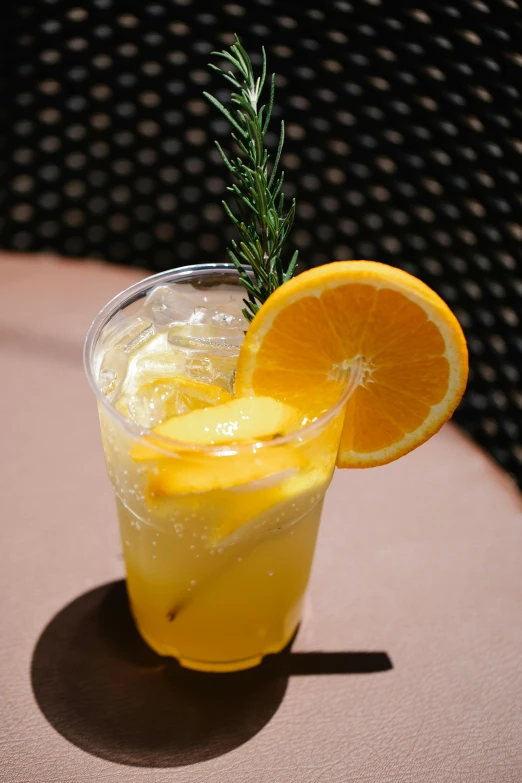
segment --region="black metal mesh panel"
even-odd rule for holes
[[[286,194],[298,198],[298,213],[293,236],[305,267],[343,258],[373,258],[405,268],[426,281],[453,307],[466,331],[471,353],[471,380],[456,419],[522,482],[522,448],[520,432],[522,335],[520,330],[522,209],[521,154],[522,15],[516,0],[461,0],[407,4],[376,0],[329,1],[241,0],[222,4],[207,0],[172,0],[127,4],[111,0],[21,2],[3,23],[1,147],[2,151],[0,247],[98,258],[159,270],[188,263],[222,259],[230,230],[220,205],[227,178],[212,141],[228,142],[229,127],[202,98],[203,88],[223,96],[223,83],[207,69],[210,51],[230,45],[235,30],[253,55],[266,45],[270,69],[279,73],[275,118],[285,115],[287,134],[283,163],[287,176]]]

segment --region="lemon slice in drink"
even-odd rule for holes
[[[149,493],[154,497],[201,492],[234,487],[302,466],[303,456],[288,446],[269,445],[256,448],[254,444],[272,440],[277,436],[287,434],[298,429],[302,420],[302,414],[290,406],[268,397],[234,398],[225,404],[196,410],[184,415],[172,417],[154,429],[132,448],[131,455],[136,462],[153,462],[149,477]],[[252,448],[238,452],[233,448],[238,444],[252,444]],[[204,449],[213,446],[223,446],[218,452]]]
[[[224,490],[247,485],[265,477],[279,475],[302,468],[306,463],[301,453],[293,448],[283,447],[258,448],[255,452],[210,455],[200,457],[184,456],[179,459],[175,458],[160,460],[150,473],[148,489],[151,498],[157,498],[196,493],[204,493],[219,489]]]
[[[154,444],[165,451],[178,451],[180,443],[198,446],[210,446],[243,443],[268,440],[295,430],[299,427],[303,417],[296,409],[269,397],[252,397],[250,398],[235,398],[224,404],[194,410],[184,415],[173,417],[154,427],[144,440]],[[137,443],[132,451],[133,460],[140,461],[158,458],[158,452],[149,447],[144,443]],[[170,447],[168,440],[177,442]]]

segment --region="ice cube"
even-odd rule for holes
[[[197,308],[201,319],[199,323],[177,324],[172,325],[168,333],[168,341],[173,350],[183,357],[185,362],[184,372],[189,378],[208,384],[217,384],[229,392],[233,392],[235,372],[240,346],[244,338],[243,332],[238,329],[218,327],[211,322],[217,311],[207,311],[207,308]],[[203,317],[207,322],[203,323]]]
[[[119,340],[121,336],[129,333],[132,329],[136,322],[136,314],[130,315],[123,310],[118,311],[104,327],[98,343],[97,350],[103,350],[113,347]]]
[[[159,380],[168,379],[183,373],[185,364],[185,357],[173,350],[168,350],[153,352],[149,355],[137,358],[133,364],[132,371],[132,390],[136,389],[146,383],[151,383]]]
[[[118,343],[120,346],[123,342],[123,349],[126,354],[131,354],[146,343],[153,337],[155,332],[154,325],[149,321],[140,318],[139,320],[135,325]]]
[[[185,374],[190,378],[204,383],[217,385],[232,394],[234,392],[235,372],[237,361],[237,355],[230,355],[216,354],[203,357],[195,356],[187,359],[185,367]]]
[[[209,326],[202,324],[173,324],[169,330],[168,335],[168,341],[170,345],[189,354],[197,353],[204,354],[208,353],[229,355],[233,354],[237,356],[243,337],[242,332],[238,335],[233,334],[233,330],[221,330],[216,327]]]
[[[229,392],[233,392],[235,369],[239,352],[239,345],[225,343],[221,338],[216,339],[214,334],[205,327],[190,326],[185,325],[182,331],[176,327],[171,327],[168,338],[174,352],[183,357],[184,363],[183,373],[190,378],[208,384],[217,384]]]
[[[102,359],[98,375],[98,383],[103,394],[108,397],[111,401],[116,399],[121,392],[127,372],[129,358],[127,353],[119,346],[106,351]]]
[[[194,311],[194,303],[189,297],[178,290],[175,284],[169,286],[167,285],[159,286],[152,290],[146,299],[142,307],[141,312],[144,317],[149,318],[156,326],[166,326],[172,323],[180,322],[187,322]]]
[[[234,390],[235,374],[238,354],[231,351],[229,353],[219,352],[208,354],[203,358],[195,357],[186,361],[186,373],[195,380],[201,380],[210,383],[216,384],[232,394]]]
[[[219,327],[228,329],[235,328],[234,322],[237,320],[235,316],[225,311],[217,310],[212,317],[212,323]]]
[[[177,388],[175,378],[158,380],[140,387],[134,394],[130,393],[122,394],[116,404],[117,408],[130,420],[143,427],[150,428],[162,423],[164,419],[178,412],[175,398],[177,394]]]
[[[151,321],[135,317],[131,319],[120,320],[118,329],[111,321],[110,337],[102,336],[103,343],[99,351],[103,351],[98,373],[98,381],[101,391],[113,402],[121,393],[127,374],[129,363],[129,358],[143,345],[154,337],[154,327]]]
[[[204,325],[213,327],[219,330],[236,331],[242,335],[237,338],[242,340],[247,327],[246,321],[241,312],[240,303],[235,302],[228,305],[217,306],[213,309],[203,306],[196,307],[187,322],[192,325]]]
[[[202,306],[197,306],[199,307],[194,308],[187,322],[188,324],[193,325],[211,325],[212,319],[213,311],[206,307]]]
[[[223,329],[240,331],[243,336],[247,329],[248,325],[241,311],[242,303],[237,301],[228,305],[216,308],[216,309],[212,317],[212,324]]]
[[[187,378],[195,378],[186,372],[182,375],[173,375],[144,384],[130,392],[128,386],[116,402],[117,409],[127,418],[143,427],[151,428],[161,423],[167,418],[184,414],[190,411],[210,405],[215,401],[214,395],[206,394],[200,385],[190,386],[187,382]]]
[[[106,352],[115,349],[123,350],[126,354],[131,354],[154,336],[155,332],[154,326],[150,320],[135,316],[131,318],[127,318],[120,322],[118,326],[111,322],[102,336],[101,349],[105,348]]]

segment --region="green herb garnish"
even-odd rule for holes
[[[235,181],[227,190],[236,196],[237,216],[224,200],[223,207],[239,233],[239,241],[233,239],[227,251],[239,273],[240,279],[248,294],[243,312],[250,322],[260,307],[274,290],[293,276],[296,270],[298,251],[294,252],[286,271],[280,254],[293,223],[295,214],[295,198],[285,216],[283,188],[284,172],[278,170],[284,139],[284,122],[282,122],[276,155],[269,174],[270,157],[264,143],[273,108],[275,88],[275,73],[271,79],[268,105],[257,107],[266,79],[266,52],[262,48],[263,62],[261,76],[255,78],[251,60],[236,35],[234,44],[226,51],[212,53],[229,61],[239,71],[237,76],[231,71],[226,72],[211,63],[209,67],[221,74],[234,88],[229,100],[236,108],[228,109],[217,99],[205,91],[206,98],[221,111],[233,127],[232,137],[243,156],[229,159],[219,143],[215,143],[224,162]],[[253,278],[245,268],[245,264],[252,268]]]

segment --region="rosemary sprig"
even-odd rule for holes
[[[234,158],[227,157],[220,144],[215,142],[221,156],[235,183],[227,188],[236,198],[237,215],[228,204],[223,202],[224,209],[238,231],[239,241],[233,239],[227,251],[239,274],[240,280],[247,292],[243,313],[250,322],[262,304],[275,289],[293,276],[297,266],[298,250],[294,252],[286,271],[281,256],[282,248],[293,224],[295,213],[295,198],[285,216],[283,188],[284,174],[279,167],[284,138],[284,125],[282,121],[276,156],[269,172],[270,157],[264,143],[273,108],[275,88],[275,74],[271,79],[268,105],[258,106],[266,78],[266,52],[262,48],[263,62],[261,76],[255,77],[251,60],[235,34],[235,43],[227,50],[211,53],[226,59],[237,69],[238,75],[210,63],[209,67],[221,74],[234,88],[229,100],[235,106],[230,110],[206,91],[205,96],[226,118],[233,128],[232,137],[242,154]],[[253,279],[247,271],[245,265],[252,267]]]

